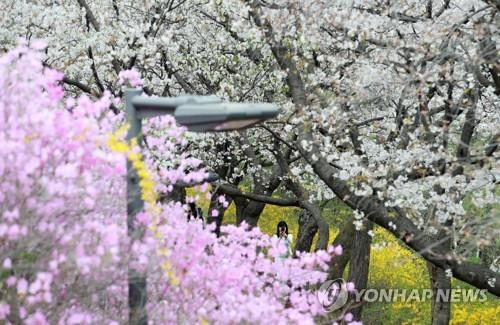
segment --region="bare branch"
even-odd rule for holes
[[[301,207],[299,200],[295,199],[287,198],[277,198],[265,195],[250,193],[244,193],[234,186],[229,184],[222,184],[219,188],[220,190],[228,195],[245,198],[250,200],[268,204],[279,206],[292,206]]]
[[[92,90],[89,86],[84,84],[79,81],[69,78],[65,75],[62,81],[66,84],[77,87],[78,88],[84,92],[91,94],[92,94]]]
[[[90,22],[96,31],[100,31],[100,26],[89,6],[86,2],[85,0],[77,0],[77,1],[81,7],[85,9],[87,18]]]
[[[88,55],[91,60],[91,69],[95,80],[97,85],[101,92],[103,92],[105,88],[104,87],[99,77],[95,63],[92,49],[90,46],[88,49]]]
[[[433,4],[433,0],[427,0],[426,8],[427,18],[432,19]]]
[[[264,129],[273,135],[273,137],[274,137],[281,142],[291,149],[295,151],[297,150],[297,148],[285,140],[281,138],[278,134],[269,128],[264,125],[262,125],[258,126]]]
[[[357,123],[353,126],[357,127],[360,127],[365,126],[373,122],[380,121],[384,120],[386,118],[385,116],[382,116],[373,118],[360,122]]]
[[[492,156],[497,149],[498,151],[498,148],[500,144],[500,133],[497,133],[492,139],[491,141],[485,149],[485,155],[488,157]]]
[[[440,17],[444,12],[447,9],[449,9],[450,1],[451,0],[444,0],[443,4],[440,9],[436,12],[435,17],[436,18]]]

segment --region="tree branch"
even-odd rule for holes
[[[92,90],[89,86],[82,83],[76,80],[69,78],[65,75],[62,81],[66,84],[77,87],[78,88],[84,92],[91,94],[92,94]]]
[[[92,48],[90,47],[88,47],[88,55],[91,60],[91,69],[95,80],[98,87],[101,92],[104,92],[104,88],[105,89],[99,77],[95,63]]]
[[[263,125],[260,125],[260,127],[264,129],[270,133],[278,140],[284,144],[290,149],[296,151],[297,149],[296,147],[289,143],[285,140],[281,138],[278,134],[269,128]]]
[[[77,1],[81,7],[85,9],[87,18],[96,31],[100,31],[100,26],[95,17],[89,6],[86,2],[85,0],[77,0]]]
[[[444,0],[443,4],[440,9],[436,12],[435,17],[436,18],[440,17],[444,12],[447,9],[449,9],[450,0]]]
[[[481,289],[485,289],[496,296],[500,296],[500,275],[490,270],[488,267],[465,262],[461,263],[453,259],[450,251],[440,249],[439,247],[434,250],[429,248],[435,240],[422,231],[398,209],[398,218],[391,217],[384,205],[375,198],[370,196],[357,196],[351,191],[346,183],[335,176],[335,169],[328,165],[326,161],[318,155],[318,149],[314,146],[312,151],[308,152],[298,146],[316,173],[335,194],[345,203],[353,209],[361,211],[365,214],[365,217],[389,231],[416,252],[419,252],[424,259],[445,270],[450,269],[455,277],[474,286]],[[313,153],[321,158],[315,160],[311,159]],[[492,285],[488,282],[494,281]]]
[[[218,188],[227,195],[234,196],[244,198],[254,201],[279,206],[290,206],[301,207],[299,200],[290,198],[278,198],[272,197],[265,195],[250,193],[245,193],[241,191],[236,187],[232,185],[228,184],[223,184]]]

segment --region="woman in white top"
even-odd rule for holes
[[[292,235],[288,233],[288,227],[285,221],[281,220],[283,221],[278,222],[276,235],[272,236],[279,239],[279,241],[284,243],[286,249],[284,253],[280,254],[280,258],[283,259],[287,258],[292,256],[292,250],[291,246],[292,240]]]

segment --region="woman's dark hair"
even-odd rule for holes
[[[285,231],[288,236],[288,227],[285,221],[281,220],[277,225],[277,229],[276,233],[279,238],[280,234],[280,228],[285,228]]]

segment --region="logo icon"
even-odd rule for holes
[[[340,308],[345,305],[348,299],[348,293],[345,281],[341,278],[334,280],[329,280],[323,283],[319,289],[317,293],[317,297],[325,312],[331,312]]]

